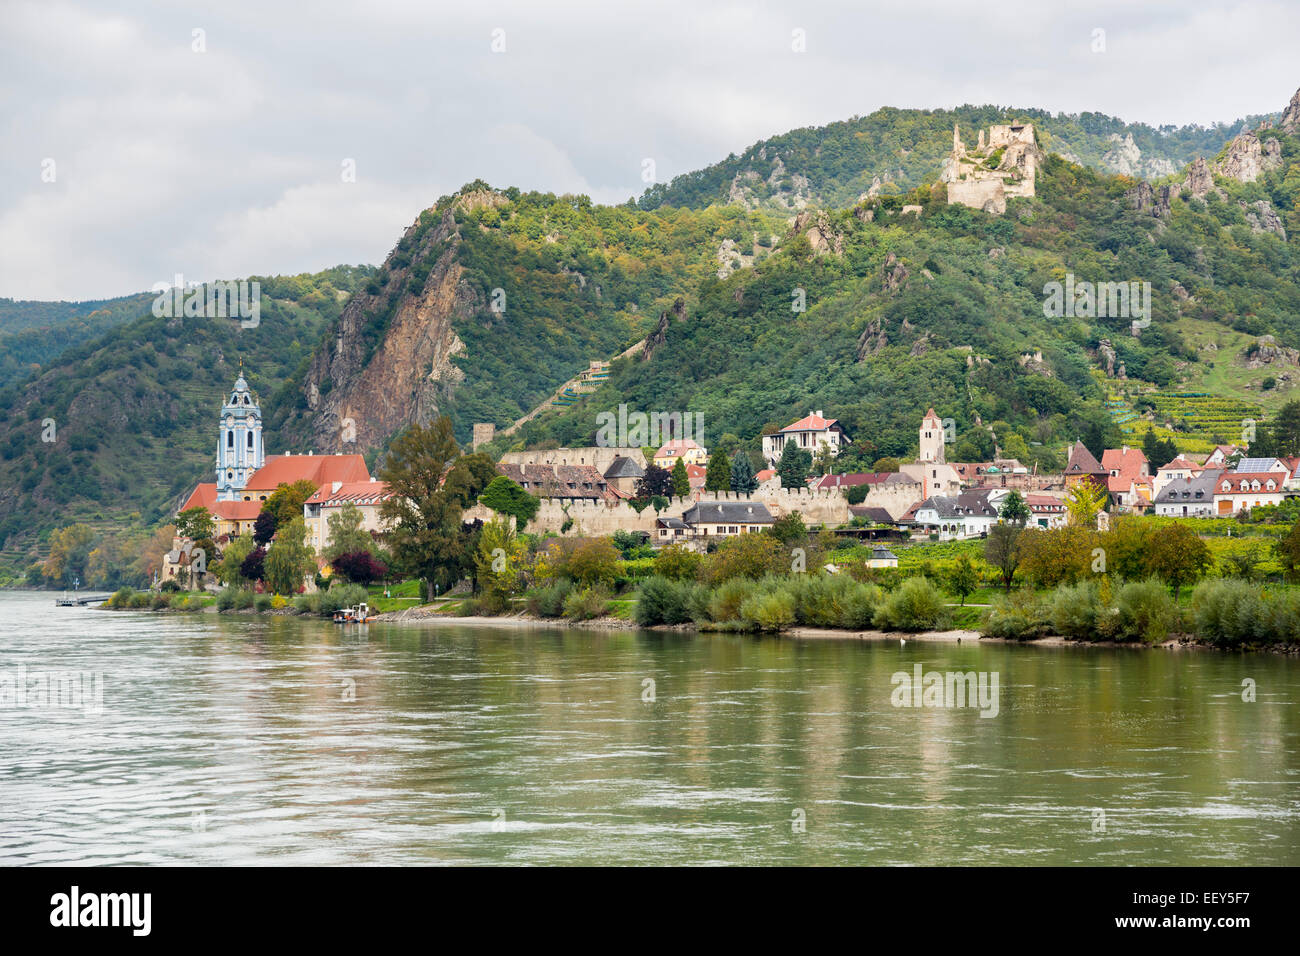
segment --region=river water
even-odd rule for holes
[[[1300,864],[1300,662],[1274,655],[753,637],[433,625],[347,626],[297,619],[54,608],[50,593],[0,592],[0,864],[397,864]],[[897,707],[894,674],[914,675],[974,671],[998,679],[997,707]],[[57,672],[87,675],[83,685],[63,683],[57,708],[38,696],[43,679]],[[1253,681],[1255,701],[1243,701],[1243,682]]]

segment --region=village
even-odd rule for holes
[[[725,539],[771,528],[782,517],[797,514],[805,526],[852,540],[878,543],[867,560],[872,567],[898,566],[888,542],[945,542],[984,538],[1002,520],[1011,496],[1025,509],[1025,526],[1050,530],[1066,525],[1069,499],[1079,485],[1089,484],[1104,502],[1095,521],[1104,531],[1112,515],[1149,514],[1173,518],[1229,518],[1300,495],[1300,459],[1251,458],[1238,446],[1221,445],[1205,456],[1178,455],[1167,462],[1152,463],[1139,447],[1105,448],[1099,460],[1078,440],[1061,474],[1040,474],[1012,458],[980,462],[948,462],[945,449],[954,435],[932,407],[919,421],[917,458],[887,472],[838,472],[833,463],[852,440],[841,423],[817,410],[762,438],[764,468],[721,489],[709,481],[710,450],[690,438],[672,438],[657,448],[600,445],[505,452],[496,463],[496,472],[539,501],[533,518],[517,530],[543,536],[579,538],[634,534],[654,548],[680,544],[705,553]],[[380,509],[392,494],[359,454],[267,454],[263,443],[261,408],[242,373],[221,408],[214,482],[200,483],[178,508],[178,514],[200,508],[212,517],[212,540],[219,548],[252,532],[265,504],[280,488],[306,482],[314,489],[301,506],[307,541],[319,568],[328,573],[331,519],[345,508],[356,510],[362,531],[378,538],[389,530]],[[195,542],[178,533],[162,563],[161,580],[187,577],[193,570]],[[793,487],[777,472],[788,445],[826,464],[824,474],[810,475]],[[649,470],[672,471],[684,469],[689,492],[647,495],[644,483]],[[464,510],[464,522],[491,521],[499,515],[481,501]],[[491,426],[475,426],[475,447],[492,436]]]

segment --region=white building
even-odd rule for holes
[[[818,410],[784,428],[780,432],[762,437],[762,452],[766,460],[773,465],[779,462],[787,442],[792,440],[799,449],[807,451],[815,458],[824,447],[834,457],[851,442],[844,429],[837,420],[824,418],[822,411]]]

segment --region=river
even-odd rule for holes
[[[1300,661],[1266,654],[841,640],[403,624],[339,625],[295,618],[56,609],[51,593],[1,592],[0,693],[0,864],[908,864],[1295,865],[1300,856]],[[915,674],[975,671],[998,679],[997,708],[897,706],[895,673]],[[42,705],[35,691],[55,671],[86,675],[80,707]]]

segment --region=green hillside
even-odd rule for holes
[[[667,341],[647,364],[634,359],[617,362],[606,384],[571,407],[529,423],[515,443],[589,444],[595,437],[597,414],[625,402],[633,409],[702,412],[711,441],[756,448],[764,424],[785,424],[815,408],[825,410],[883,455],[914,454],[919,416],[928,405],[958,422],[957,459],[986,458],[994,450],[989,425],[1001,450],[1048,469],[1062,464],[1066,445],[1080,436],[1096,447],[1170,422],[1187,450],[1239,438],[1241,412],[1277,408],[1300,382],[1293,358],[1252,369],[1245,362],[1263,334],[1273,335],[1281,348],[1300,346],[1300,278],[1294,244],[1247,226],[1240,203],[1266,200],[1285,213],[1290,236],[1300,235],[1300,139],[1282,136],[1284,164],[1250,185],[1219,178],[1225,197],[1175,194],[1167,219],[1136,208],[1127,195],[1135,183],[1050,157],[1039,174],[1037,199],[1013,201],[1004,217],[947,205],[938,186],[828,214],[825,227],[842,243],[842,254],[815,254],[804,236],[789,238],[769,260],[722,281],[704,280],[692,300],[690,321],[672,328]],[[1044,317],[1044,285],[1070,274],[1095,281],[1148,281],[1152,287],[1153,324],[1135,339],[1128,320]],[[1223,392],[1228,418],[1203,429],[1186,403],[1171,408],[1169,393]],[[1118,424],[1105,403],[1117,389],[1146,414]],[[1104,339],[1127,375],[1122,379],[1099,373]],[[793,289],[806,290],[807,312],[792,313]],[[923,206],[919,217],[899,214],[905,202]]]
[[[136,318],[148,309],[154,298],[154,293],[139,293],[112,299],[77,302],[18,301],[0,298],[0,389],[31,375],[72,347],[94,339],[108,330]]]
[[[777,202],[717,206],[709,191],[735,178],[725,163],[629,204],[607,208],[582,197],[494,189],[478,181],[421,213],[380,268],[340,267],[316,275],[264,279],[261,326],[245,330],[232,320],[167,320],[147,313],[63,352],[28,379],[0,391],[0,558],[12,566],[54,527],[70,524],[149,526],[168,515],[185,492],[211,470],[214,417],[241,358],[263,405],[271,451],[342,450],[340,423],[353,418],[356,449],[374,459],[406,424],[449,413],[462,442],[478,421],[506,428],[538,406],[542,412],[491,448],[594,442],[598,414],[626,402],[633,410],[701,413],[707,444],[757,450],[763,430],[819,409],[843,421],[858,444],[846,464],[913,453],[919,416],[929,405],[958,423],[953,458],[983,461],[998,451],[1047,469],[1061,466],[1067,444],[1137,442],[1151,426],[1189,451],[1236,438],[1237,416],[1267,417],[1300,385],[1300,138],[1270,129],[1258,133],[1277,161],[1254,183],[1219,176],[1201,199],[1175,183],[1163,202],[1138,193],[1139,180],[1093,168],[1115,122],[1104,117],[1054,118],[1027,109],[1014,115],[1043,123],[1040,141],[1094,165],[1048,156],[1039,171],[1035,199],[1013,199],[1003,216],[948,205],[937,172],[950,140],[953,112],[884,111],[821,131],[802,129],[777,140],[806,150],[806,174],[831,203],[795,218]],[[1153,323],[1135,338],[1128,319],[1045,317],[1044,286],[1069,275],[1095,282],[1150,282]],[[863,156],[908,149],[897,189],[861,202]],[[1229,128],[1156,131],[1167,156],[1220,155]],[[595,359],[611,360],[645,338],[650,346],[615,362],[609,376],[554,407],[550,397]],[[959,114],[967,141],[1006,111],[971,109]],[[47,418],[58,425],[55,444],[40,441]],[[52,308],[42,321],[68,323],[71,313]]]
[[[234,319],[156,318],[149,312],[63,354],[50,368],[29,381],[0,391],[0,542],[8,552],[35,547],[37,539],[52,527],[82,520],[95,526],[150,524],[170,513],[195,483],[210,477],[221,396],[234,380],[242,356],[250,383],[268,406],[276,402],[276,391],[313,350],[322,332],[339,313],[345,297],[371,270],[361,267],[339,267],[315,275],[261,278],[261,324],[245,329]],[[55,442],[42,441],[48,419],[53,421]],[[279,436],[268,432],[267,448],[280,450]]]
[[[934,180],[940,165],[951,149],[954,124],[960,124],[963,137],[973,143],[977,131],[993,124],[1032,122],[1044,148],[1087,166],[1115,173],[1134,173],[1152,178],[1180,169],[1199,156],[1212,156],[1245,125],[1253,129],[1264,117],[1254,115],[1232,123],[1184,127],[1129,124],[1101,113],[1055,114],[1040,109],[966,105],[953,110],[909,110],[886,108],[842,122],[794,130],[753,144],[740,155],[649,188],[638,202],[645,210],[669,206],[702,207],[731,202],[733,183],[741,187],[747,201],[771,208],[790,209],[797,199],[816,205],[843,207],[854,203],[880,178],[883,193],[898,193]],[[1117,146],[1111,137],[1131,138],[1140,152],[1139,169],[1126,169],[1117,156],[1106,162],[1107,154]]]

